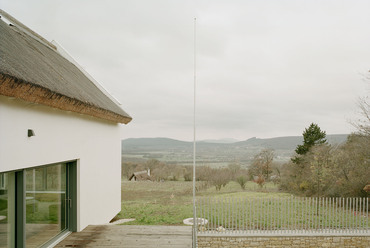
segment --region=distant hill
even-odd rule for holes
[[[243,146],[258,146],[266,148],[269,148],[277,150],[295,150],[296,146],[303,143],[303,137],[301,136],[287,136],[285,137],[280,137],[265,139],[261,139],[254,137],[249,139],[245,141],[234,143],[234,145]],[[333,145],[335,144],[339,144],[345,142],[348,136],[347,134],[336,134],[332,135],[327,135],[327,139],[328,143]]]
[[[232,138],[226,138],[222,139],[216,139],[202,140],[197,142],[204,143],[215,143],[226,144],[239,142],[240,141]]]
[[[294,153],[294,151],[298,144],[302,144],[303,140],[302,136],[293,136],[289,137],[281,137],[265,139],[253,138],[243,141],[228,143],[228,141],[213,140],[203,141],[197,141],[197,160],[200,164],[212,166],[226,166],[232,162],[238,162],[243,166],[248,166],[253,159],[253,157],[263,149],[268,148],[275,149],[276,162],[284,162],[288,161]],[[144,161],[148,159],[157,159],[164,162],[186,165],[191,165],[192,162],[193,142],[189,142],[166,138],[130,138],[122,141],[122,160],[128,162],[133,162]],[[346,140],[348,135],[343,135],[327,135],[327,139],[330,144],[339,144]]]
[[[274,138],[262,139],[254,137],[243,141],[235,142],[231,142],[232,139],[216,140],[210,140],[196,141],[200,148],[221,146],[224,147],[230,146],[231,147],[258,147],[269,148],[277,150],[294,150],[298,144],[302,144],[303,140],[303,136],[287,136],[285,137],[278,137]],[[175,149],[173,148],[187,149],[193,146],[193,142],[182,141],[168,138],[130,138],[122,141],[122,150],[127,151],[132,151],[136,149],[141,151],[146,150],[152,150],[154,151],[166,149]],[[345,142],[347,138],[348,134],[337,134],[333,135],[327,135],[327,139],[330,144],[339,144]]]
[[[131,151],[135,150],[146,151],[154,151],[171,149],[176,148],[182,148],[191,146],[192,144],[191,142],[181,141],[173,139],[167,138],[129,138],[131,139],[126,139],[122,141],[122,150]]]

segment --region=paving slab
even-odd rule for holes
[[[131,248],[146,247],[150,248],[155,247],[192,248],[192,227],[188,226],[149,226],[127,225],[100,225],[92,226],[94,225],[86,227],[83,231],[70,234],[70,235],[56,246],[56,248],[77,247],[107,247],[111,248],[116,247],[127,247]]]

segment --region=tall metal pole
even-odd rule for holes
[[[193,248],[197,248],[197,234],[196,236],[197,230],[196,207],[196,200],[195,196],[196,188],[196,18],[194,18],[194,103],[193,124],[193,174]]]

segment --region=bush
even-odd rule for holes
[[[262,188],[265,183],[265,180],[263,176],[258,176],[256,180],[254,181]]]
[[[368,158],[370,157],[370,136],[351,134],[345,143],[335,147],[326,144],[316,145],[311,147],[310,151],[300,157],[299,164],[291,162],[284,165],[281,171],[281,175],[280,186],[282,190],[297,194],[303,194],[307,196],[311,196],[346,197],[366,197],[367,193],[363,189],[369,182],[370,174]]]
[[[246,183],[247,181],[247,176],[246,178],[243,174],[243,176],[239,176],[236,180],[236,182],[240,185],[243,190],[245,190]]]
[[[184,176],[184,180],[187,181],[192,181],[192,173],[185,173]]]

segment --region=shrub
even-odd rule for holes
[[[240,185],[243,190],[245,190],[245,186],[247,185],[245,185],[247,181],[247,178],[243,175],[241,176],[239,176],[236,180],[236,182]]]

